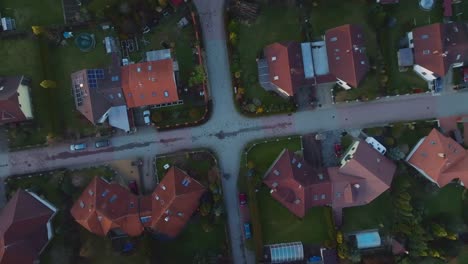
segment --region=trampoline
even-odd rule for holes
[[[420,0],[419,3],[419,5],[423,10],[428,11],[432,10],[434,6],[434,0]]]
[[[92,50],[95,46],[95,39],[93,34],[86,33],[82,33],[75,38],[75,43],[78,48],[83,52],[88,52]]]

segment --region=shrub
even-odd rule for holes
[[[161,113],[159,112],[153,112],[151,116],[152,121],[155,123],[161,122],[163,118]]]

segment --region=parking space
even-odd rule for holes
[[[144,122],[143,112],[148,109],[146,108],[132,108],[133,114],[135,125],[137,127],[145,126],[145,120]]]
[[[341,140],[341,136],[344,131],[342,130],[333,130],[335,131],[330,131],[324,132],[319,134],[321,147],[322,147],[321,152],[322,156],[323,166],[327,167],[331,167],[336,166],[339,164],[339,157],[336,156],[335,151],[335,144],[340,144]]]
[[[315,96],[313,92],[314,91],[313,87],[309,86],[305,87],[303,87],[298,90],[295,95],[295,100],[299,111],[302,110],[309,110],[315,107]]]
[[[319,107],[330,105],[333,103],[332,94],[332,89],[335,85],[335,82],[331,82],[329,83],[325,83],[319,84],[315,87],[316,93],[316,97],[317,103]]]

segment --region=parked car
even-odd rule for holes
[[[245,239],[251,239],[252,236],[251,231],[251,227],[250,223],[244,223],[243,228],[244,226],[244,231]]]
[[[110,141],[107,139],[103,140],[97,141],[95,143],[95,147],[98,148],[108,147],[110,145]]]
[[[87,144],[85,143],[80,143],[76,144],[71,144],[70,146],[70,150],[72,151],[76,151],[83,150],[87,148]]]
[[[133,194],[137,195],[139,194],[138,187],[138,186],[135,180],[131,180],[130,182],[129,180],[128,186],[132,193],[135,193]]]
[[[144,121],[146,125],[150,125],[151,121],[150,120],[150,112],[149,110],[145,110],[143,113],[143,115]]]
[[[341,157],[342,153],[342,148],[341,144],[336,143],[334,146],[335,153],[336,157],[339,157],[337,158]]]
[[[240,194],[239,192],[239,202],[241,206],[245,206],[247,203],[247,197],[246,193],[241,192]]]

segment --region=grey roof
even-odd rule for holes
[[[326,42],[324,41],[319,41],[311,43],[312,49],[313,62],[314,64],[315,74],[319,76],[322,75],[326,75],[330,73],[328,62],[328,58],[326,46]]]
[[[0,77],[0,100],[6,100],[12,96],[17,90],[23,77],[21,76],[11,76],[7,77]]]
[[[146,52],[146,60],[149,61],[157,61],[171,58],[171,53],[170,49],[163,49],[161,50],[155,50]]]
[[[113,127],[119,128],[127,132],[131,129],[130,128],[128,117],[127,109],[126,105],[121,105],[123,106],[115,106],[110,108],[109,114],[108,119],[109,117],[109,124]]]
[[[312,50],[311,43],[309,42],[308,42],[301,43],[302,58],[304,67],[304,74],[306,79],[313,78],[315,74],[314,73],[314,65],[312,55]]]
[[[413,52],[411,48],[404,48],[399,50],[397,55],[398,57],[398,63],[400,67],[412,66],[414,63],[414,59]]]

